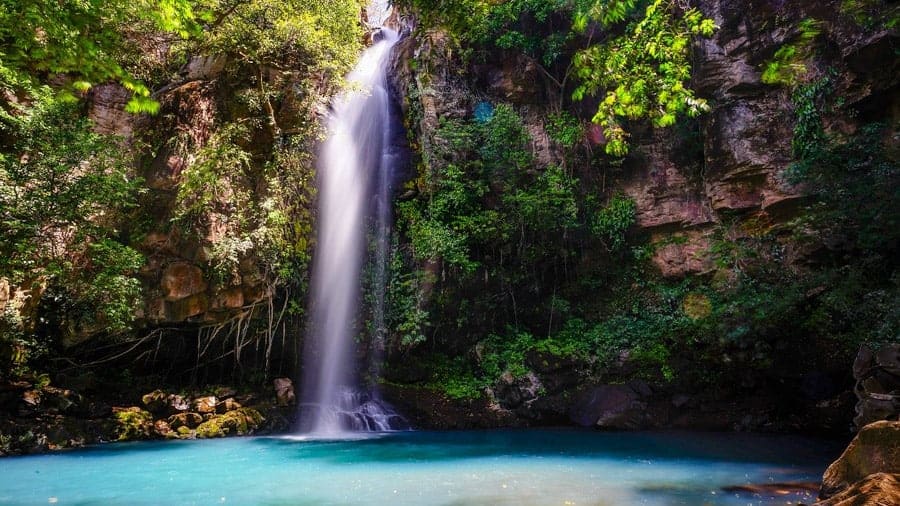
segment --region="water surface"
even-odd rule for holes
[[[832,443],[794,437],[733,434],[660,433],[606,433],[575,431],[530,430],[526,431],[414,432],[384,434],[357,440],[313,441],[282,438],[236,438],[219,440],[108,444],[86,449],[45,455],[0,459],[0,504],[227,504],[256,505],[705,505],[794,504],[798,501],[812,502],[812,495],[763,496],[722,492],[722,487],[739,484],[818,480],[825,467],[841,450]]]

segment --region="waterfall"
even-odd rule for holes
[[[355,68],[348,76],[349,90],[335,99],[328,125],[328,135],[319,157],[318,240],[312,274],[311,299],[311,323],[305,344],[300,428],[302,432],[321,437],[335,437],[348,432],[389,430],[401,427],[406,423],[379,399],[376,389],[361,389],[357,375],[355,331],[358,316],[367,223],[373,218],[375,236],[375,334],[372,338],[373,355],[377,356],[383,348],[384,318],[384,288],[391,214],[390,203],[394,154],[390,144],[391,106],[386,73],[391,50],[400,37],[396,32],[383,27],[375,36],[376,43],[364,52]]]

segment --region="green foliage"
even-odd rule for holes
[[[309,75],[326,76],[333,82],[339,81],[355,60],[361,47],[362,33],[357,21],[362,6],[360,0],[320,0],[313,2],[301,0],[254,0],[234,3],[228,12],[226,21],[203,33],[200,43],[203,52],[228,54],[245,63],[274,67],[278,69],[303,72]]]
[[[793,142],[795,162],[789,169],[788,176],[796,183],[804,183],[818,199],[808,218],[818,231],[840,239],[849,248],[874,253],[885,252],[895,247],[900,239],[900,214],[896,211],[900,205],[900,168],[883,147],[887,129],[880,123],[865,124],[853,135],[847,138],[825,132],[822,117],[832,84],[832,78],[827,76],[819,80],[799,88],[794,95],[797,117]]]
[[[593,232],[608,241],[608,248],[615,250],[621,248],[625,243],[625,235],[629,228],[635,224],[636,216],[636,204],[633,199],[620,193],[614,193],[606,205],[595,214],[591,223],[591,228]]]
[[[9,280],[14,286],[23,283],[47,286],[61,318],[74,328],[100,326],[110,333],[120,332],[130,325],[139,296],[139,283],[134,275],[145,259],[123,241],[122,222],[136,205],[140,182],[130,174],[126,161],[121,157],[119,139],[94,133],[75,105],[56,98],[48,89],[36,89],[35,101],[29,109],[22,108],[0,118],[10,140],[0,160],[0,225],[4,239],[0,247],[0,277]]]
[[[483,381],[475,375],[468,360],[464,357],[451,358],[440,354],[436,354],[431,356],[427,367],[431,372],[431,379],[428,386],[433,389],[442,391],[450,398],[459,400],[479,398],[482,394],[484,386]]]
[[[387,303],[386,320],[388,328],[393,329],[399,336],[399,342],[396,347],[402,350],[410,349],[424,342],[427,338],[424,334],[425,328],[428,324],[428,313],[423,306],[421,285],[428,281],[426,272],[418,271],[409,272],[395,235],[391,249],[390,274],[386,289],[386,299]]]
[[[706,18],[696,9],[689,9],[681,15],[675,14],[675,3],[671,0],[653,0],[646,8],[644,15],[627,24],[623,35],[614,37],[578,52],[574,59],[575,71],[581,82],[572,95],[578,101],[585,96],[606,92],[592,120],[603,127],[606,138],[606,153],[616,156],[623,156],[628,152],[627,133],[621,124],[623,120],[649,119],[657,128],[674,125],[679,115],[695,116],[709,109],[705,100],[694,96],[694,92],[685,85],[691,74],[690,51],[691,38],[695,36],[711,37],[716,28],[712,20]],[[583,20],[576,24],[583,27],[587,18],[606,24],[624,22],[637,7],[637,1],[596,1],[578,19]]]
[[[577,144],[581,142],[584,136],[584,130],[579,120],[570,114],[563,111],[564,112],[550,114],[547,119],[546,127],[547,133],[551,140],[558,144],[562,147],[570,150],[574,148]]]
[[[870,30],[874,29],[883,28],[893,29],[900,25],[900,7],[893,2],[885,0],[842,0],[840,7],[840,12],[854,20],[858,24]]]
[[[127,441],[147,439],[151,436],[153,425],[153,414],[136,407],[121,409],[113,414],[117,424],[118,441]]]
[[[184,38],[199,33],[199,22],[210,19],[209,5],[191,0],[169,0],[54,2],[35,0],[3,0],[0,6],[0,87],[19,88],[34,88],[47,75],[62,74],[70,77],[62,96],[70,98],[87,90],[94,84],[115,80],[134,94],[126,109],[135,113],[143,112],[154,113],[158,110],[158,104],[150,98],[150,91],[145,84],[137,80],[121,66],[126,30],[169,33]]]
[[[223,230],[209,246],[209,261],[215,274],[223,281],[237,280],[241,261],[251,257],[261,261],[267,280],[278,283],[305,283],[306,267],[310,259],[310,238],[312,231],[311,203],[313,196],[313,172],[310,158],[303,145],[287,144],[277,147],[272,159],[260,167],[245,147],[248,130],[244,125],[232,123],[221,126],[203,147],[197,150],[194,161],[184,169],[175,205],[173,220],[187,230],[201,233],[214,225]],[[261,187],[267,191],[258,192]]]
[[[816,40],[821,32],[820,24],[817,20],[809,18],[800,22],[797,27],[798,32],[792,44],[785,44],[777,50],[772,59],[765,63],[761,79],[762,83],[794,86],[807,73],[806,60],[812,56],[812,50]]]

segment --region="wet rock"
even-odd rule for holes
[[[853,484],[841,492],[827,499],[815,503],[814,506],[883,506],[900,504],[900,479],[897,474],[883,473],[875,473]]]
[[[855,483],[875,473],[900,473],[900,422],[894,421],[880,421],[864,426],[839,458],[827,468],[823,477],[822,487],[820,491],[820,498],[829,498],[843,491]]]
[[[167,421],[168,425],[173,429],[178,429],[182,427],[186,427],[189,429],[197,428],[196,427],[203,423],[203,418],[200,414],[191,412],[180,413],[170,416]]]
[[[280,406],[286,406],[296,404],[296,398],[291,378],[277,378],[273,380],[277,403]]]
[[[217,400],[215,396],[205,396],[196,398],[192,403],[193,412],[194,411],[200,414],[211,414],[216,412]]]
[[[21,398],[24,403],[29,406],[36,406],[40,405],[42,399],[41,394],[38,390],[32,390],[28,390],[23,393]]]

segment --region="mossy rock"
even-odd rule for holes
[[[196,429],[196,436],[199,438],[211,438],[224,437],[230,435],[246,435],[257,429],[264,420],[264,418],[257,410],[250,408],[240,408],[218,416],[212,417],[198,426]]]
[[[117,433],[119,441],[124,441],[148,439],[151,437],[154,427],[154,422],[152,414],[138,407],[130,407],[128,408],[114,408],[114,417],[117,423]]]

